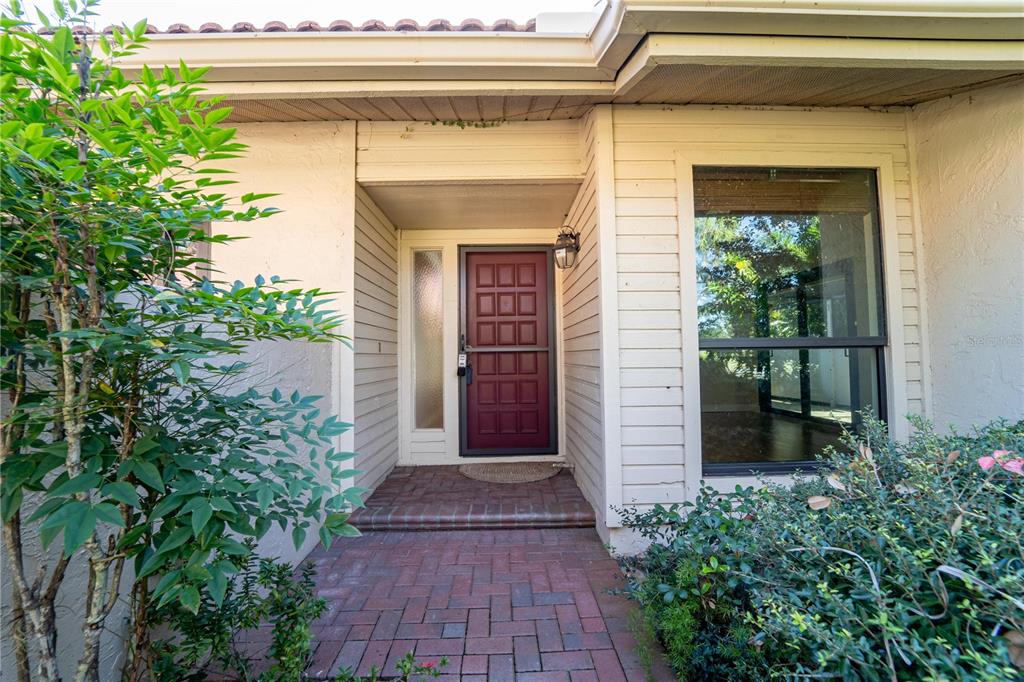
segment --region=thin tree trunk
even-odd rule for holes
[[[42,682],[60,682],[56,654],[55,638],[52,636],[54,627],[53,610],[40,602],[31,586],[27,582],[24,574],[19,528],[10,522],[4,522],[3,527],[3,540],[8,554],[13,588],[19,593],[25,617],[26,628],[36,648],[37,666],[36,679]]]
[[[30,682],[30,667],[28,655],[26,626],[24,608],[20,594],[17,590],[12,588],[12,620],[11,627],[17,677],[18,682]]]

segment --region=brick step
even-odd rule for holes
[[[556,502],[545,504],[514,502],[499,503],[443,504],[424,504],[420,503],[382,506],[369,506],[356,512],[350,522],[359,529],[365,531],[464,530],[484,530],[538,528],[583,528],[596,526],[594,512],[585,501],[577,502]]]

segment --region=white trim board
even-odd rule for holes
[[[704,479],[700,437],[701,431],[698,324],[693,179],[692,168],[699,165],[732,166],[846,167],[876,169],[882,247],[883,283],[888,342],[884,352],[889,427],[894,438],[903,439],[908,436],[904,326],[897,228],[896,195],[892,154],[883,152],[863,153],[823,150],[795,150],[785,145],[761,145],[756,149],[739,151],[733,148],[697,143],[676,151],[675,157],[678,211],[683,365],[684,460],[687,499],[694,500]],[[739,478],[721,476],[706,479],[709,484],[719,487],[733,483]]]

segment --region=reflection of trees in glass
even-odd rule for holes
[[[821,333],[825,325],[818,306],[800,306],[801,289],[820,278],[820,218],[816,215],[746,215],[702,216],[697,218],[697,250],[699,334],[704,338],[755,337],[793,337]],[[805,310],[807,331],[801,333],[799,316],[801,307]]]
[[[791,358],[769,364],[758,361],[758,352],[751,350],[739,350],[733,351],[719,350],[715,351],[703,350],[699,353],[702,374],[706,381],[721,380],[733,381],[737,379],[753,382],[769,381],[773,378],[801,378],[801,366],[798,360]],[[817,373],[822,369],[819,362],[809,361],[806,366],[806,371],[810,376]],[[770,355],[770,350],[760,352]]]

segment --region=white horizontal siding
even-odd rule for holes
[[[683,500],[685,475],[700,477],[700,472],[684,472],[683,392],[678,231],[675,153],[695,143],[742,151],[781,145],[796,150],[890,154],[894,164],[900,281],[888,285],[901,287],[908,407],[911,412],[922,412],[922,377],[914,227],[904,116],[877,112],[714,109],[705,107],[613,106],[620,361],[623,502],[643,505]]]
[[[398,346],[397,235],[395,229],[361,186],[356,188],[355,245],[354,371],[355,408],[354,433],[356,454],[355,467],[362,472],[356,478],[357,485],[371,489],[376,488],[398,460]]]
[[[566,457],[573,465],[578,485],[601,519],[605,515],[606,491],[600,369],[600,282],[598,257],[599,247],[594,115],[592,111],[584,120],[579,131],[584,167],[584,180],[568,214],[567,222],[580,232],[581,248],[576,267],[562,272],[563,306],[563,370],[565,398],[564,416]]]
[[[578,180],[582,175],[578,120],[506,122],[492,127],[460,127],[420,122],[397,122],[363,121],[357,127],[357,180],[362,183],[393,183],[407,181],[434,182],[469,180],[477,182],[498,180],[531,182],[565,179]]]

